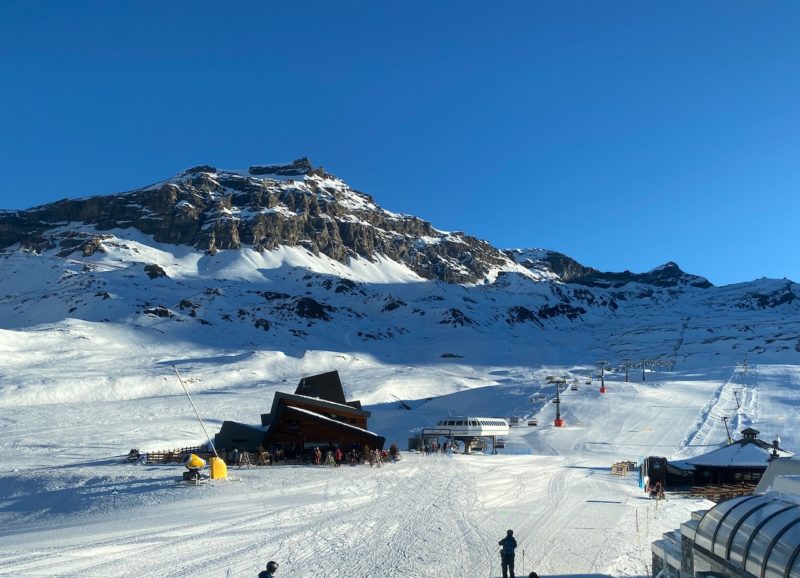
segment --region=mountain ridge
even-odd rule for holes
[[[783,362],[800,352],[800,286],[788,280],[763,280],[715,288],[702,277],[687,274],[671,261],[644,273],[601,273],[555,251],[540,249],[502,251],[463,233],[442,231],[416,217],[391,213],[321,169],[301,177],[291,173],[310,166],[303,160],[287,165],[258,165],[259,176],[198,166],[161,182],[123,194],[59,202],[30,210],[0,215],[0,328],[13,331],[71,331],[76,322],[106,327],[102,334],[117,335],[123,349],[131,333],[213,349],[274,351],[303,358],[309,350],[368,355],[387,363],[469,363],[486,358],[487,347],[498,364],[592,363],[598,359],[660,359],[689,365],[717,355],[731,363],[746,354]]]
[[[706,278],[685,273],[672,261],[644,273],[604,272],[588,267],[557,251],[541,250],[535,259],[530,259],[530,250],[501,250],[480,239],[459,232],[447,233],[416,217],[392,213],[379,207],[371,196],[356,190],[304,157],[287,164],[255,165],[244,171],[224,171],[210,165],[199,165],[180,172],[175,177],[125,193],[61,200],[25,210],[0,212],[0,250],[19,243],[21,247],[37,251],[55,246],[89,253],[98,247],[94,238],[79,244],[74,237],[60,240],[46,233],[58,225],[73,222],[94,225],[100,232],[118,227],[133,227],[161,242],[189,245],[209,252],[251,245],[257,250],[270,250],[281,244],[306,245],[315,254],[323,254],[342,262],[355,255],[371,258],[379,253],[404,263],[423,278],[453,283],[478,283],[492,280],[497,271],[519,270],[513,265],[523,266],[536,279],[547,279],[598,287],[619,287],[631,282],[668,286],[686,285],[711,287]]]

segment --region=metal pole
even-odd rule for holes
[[[727,435],[728,444],[732,444],[733,443],[728,426],[728,422],[727,424],[729,418],[726,415],[721,418],[723,422],[724,422]]]
[[[197,410],[181,377],[175,365],[172,366],[181,385],[185,392],[207,438],[210,446],[215,456],[219,457],[212,441]]]

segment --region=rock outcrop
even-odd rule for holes
[[[156,242],[194,246],[212,255],[219,251],[251,246],[257,250],[271,250],[283,245],[304,247],[315,255],[325,255],[342,263],[353,257],[374,259],[382,256],[403,263],[424,279],[436,279],[449,283],[475,283],[483,280],[493,268],[515,266],[508,257],[484,241],[459,233],[448,234],[437,230],[429,223],[415,217],[390,213],[377,206],[371,197],[352,189],[340,180],[312,166],[307,158],[285,165],[254,166],[245,174],[223,171],[207,164],[194,167],[165,182],[126,193],[57,202],[27,210],[0,214],[0,249],[16,244],[36,252],[59,245],[67,255],[74,250],[93,251],[101,247],[83,244],[60,230],[66,222],[89,225],[100,231],[132,227],[154,238]]]

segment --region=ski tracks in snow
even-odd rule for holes
[[[737,373],[734,369],[729,378],[721,383],[700,413],[696,422],[696,427],[681,441],[677,455],[690,458],[690,448],[701,446],[716,446],[726,439],[724,418],[729,419],[728,426],[733,436],[734,431],[741,423],[749,421],[758,410],[757,398],[754,392],[748,392],[737,400],[739,393],[738,387],[734,382]],[[743,406],[742,401],[748,402]]]

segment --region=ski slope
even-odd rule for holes
[[[487,415],[538,415],[540,426],[513,428],[503,455],[422,455],[405,452],[402,461],[379,468],[291,466],[230,469],[230,479],[196,487],[177,484],[183,466],[124,464],[120,461],[129,448],[162,449],[203,442],[202,432],[184,395],[169,394],[83,403],[60,397],[54,366],[50,392],[39,403],[5,404],[0,415],[0,576],[75,576],[200,577],[255,576],[271,558],[280,562],[280,577],[500,576],[497,542],[510,527],[518,538],[517,575],[534,570],[543,576],[648,576],[650,541],[673,529],[709,502],[675,495],[658,505],[644,496],[634,475],[615,477],[608,470],[613,462],[655,455],[682,457],[704,453],[724,442],[726,433],[719,415],[728,414],[736,428],[755,426],[766,440],[779,433],[784,448],[797,450],[800,400],[800,367],[792,365],[755,365],[744,376],[733,365],[646,375],[648,381],[625,383],[615,374],[606,381],[608,393],[600,394],[596,383],[563,392],[561,411],[567,427],[553,428],[555,405],[546,401],[533,406],[527,400],[537,388],[523,371],[487,368],[501,383],[411,402],[410,412],[390,403],[374,407],[369,427],[404,447],[409,428],[432,424],[452,411]],[[271,365],[271,385],[264,387],[261,374],[248,385],[204,390],[196,377],[205,373],[222,379],[221,357],[196,357],[192,365],[195,402],[213,432],[224,418],[255,422],[259,409],[267,407],[275,391],[294,388],[289,366]],[[87,387],[94,391],[108,359],[97,362],[81,359]],[[252,355],[225,359],[225,374],[251,371]],[[429,385],[453,379],[453,366],[426,367]],[[388,368],[364,362],[358,372],[363,380],[383,377]],[[168,390],[170,375],[165,367],[161,377]],[[481,369],[464,368],[463,379]],[[72,395],[81,387],[70,377]]]

